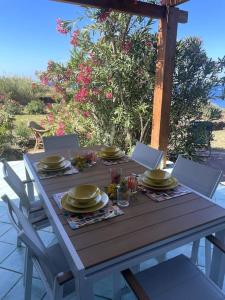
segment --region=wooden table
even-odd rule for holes
[[[114,273],[137,264],[149,258],[157,256],[177,247],[215,232],[220,238],[224,238],[225,222],[225,209],[224,209],[195,193],[192,193],[162,202],[154,202],[142,193],[138,193],[137,198],[132,200],[129,207],[123,209],[124,215],[110,219],[75,230],[70,228],[65,217],[52,198],[53,194],[66,191],[73,186],[86,183],[95,184],[102,188],[108,184],[110,179],[109,167],[99,162],[93,167],[88,168],[77,174],[40,180],[32,164],[47,154],[41,153],[37,154],[25,154],[24,159],[28,177],[34,178],[37,191],[44,204],[46,212],[73,271],[76,278],[76,283],[80,299],[92,299],[92,282],[110,273]],[[215,249],[213,256],[213,267],[210,274],[213,280],[221,285],[223,275],[219,268],[222,258]],[[133,161],[114,166],[123,169],[124,176],[134,173],[141,173],[146,169]]]

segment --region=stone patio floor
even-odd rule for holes
[[[0,198],[0,299],[15,300],[20,300],[24,299],[24,289],[22,280],[24,260],[24,247],[16,247],[16,232],[12,227],[8,218],[6,206]],[[96,300],[105,299],[112,299],[112,278],[108,277],[95,283],[94,290]],[[44,287],[35,269],[33,275],[32,299],[38,300],[42,299],[47,300],[47,298]],[[49,228],[39,231],[39,235],[46,245],[52,244],[57,241],[57,240],[50,226]],[[5,193],[12,199],[16,201],[17,197],[4,181],[2,178],[2,167],[0,164],[0,197]],[[222,206],[225,207],[225,185],[219,185],[213,199],[213,201]],[[191,250],[191,244],[189,244],[167,253],[168,258],[172,257],[180,253],[183,253],[190,256]],[[10,163],[18,175],[23,179],[25,179],[24,165],[22,161],[10,162]],[[198,262],[200,270],[204,271],[204,241],[202,240],[200,245],[199,258]],[[157,262],[154,258],[140,265],[142,269],[153,265]],[[130,300],[135,298],[130,294],[123,297],[124,300]],[[74,295],[64,298],[67,300],[76,299]]]

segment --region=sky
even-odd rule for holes
[[[66,62],[70,55],[70,48],[69,37],[59,34],[56,30],[56,19],[59,18],[66,20],[73,19],[84,15],[84,10],[79,6],[47,0],[0,0],[0,75],[11,76],[15,75],[31,77],[35,80],[35,72],[45,70],[49,60],[53,60],[59,62]],[[191,0],[186,3],[179,6],[180,8],[189,12],[189,20],[187,24],[179,24],[178,33],[178,39],[189,36],[197,36],[201,38],[208,56],[215,58],[221,57],[225,55],[225,19],[224,15],[225,9],[225,0]],[[87,22],[84,18],[83,25]]]

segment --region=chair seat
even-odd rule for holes
[[[213,300],[218,300],[225,299],[225,296],[220,289],[197,268],[188,258],[183,255],[179,255],[179,256],[164,262],[149,269],[143,271],[134,275],[141,285],[151,300]]]
[[[36,200],[38,201],[34,201],[30,202],[30,212],[34,212],[39,210],[43,210],[43,208],[42,201],[40,200]]]

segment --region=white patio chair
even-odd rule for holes
[[[76,134],[68,134],[70,135],[59,136],[55,136],[43,137],[43,141],[44,147],[45,152],[50,152],[60,150],[64,148],[71,149],[75,149],[79,148],[79,143],[78,138]]]
[[[17,206],[5,195],[1,198],[8,204],[8,209],[11,220],[18,233],[20,238],[26,246],[26,258],[25,287],[25,300],[30,300],[31,298],[32,283],[33,265],[34,265],[46,289],[48,299],[55,300],[62,299],[75,290],[75,283],[74,278],[59,244],[54,245],[46,248],[37,233],[28,220]]]
[[[21,181],[21,180],[8,163],[4,160],[2,160],[3,165],[3,169],[4,179],[7,183],[12,189],[15,192],[19,199],[19,206],[20,208],[23,212],[29,219],[31,223],[35,224],[36,228],[39,229],[49,226],[49,222],[47,217],[43,209],[42,203],[41,200],[34,201],[30,201],[26,192],[26,185],[25,187],[26,182]],[[20,242],[18,238],[17,241],[17,245],[20,246]]]
[[[205,196],[209,198],[212,198],[219,183],[223,174],[224,173],[220,170],[215,169],[196,162],[192,161],[181,156],[179,156],[172,171],[172,176],[176,177],[180,183]],[[209,268],[211,257],[211,249],[210,245],[206,240],[205,247],[205,260],[206,274],[209,274]],[[197,262],[199,246],[200,244],[200,240],[198,240],[193,243],[192,252],[192,259],[195,264]]]
[[[146,145],[139,142],[137,142],[134,150],[131,156],[131,159],[137,162],[145,167],[149,169],[154,169],[158,167],[163,157],[163,151],[158,150]]]
[[[176,256],[178,257],[170,259],[151,268],[138,273],[134,275],[129,269],[122,272],[123,276],[135,295],[140,300],[204,300],[225,300],[225,294],[207,277],[189,259],[183,255]]]

